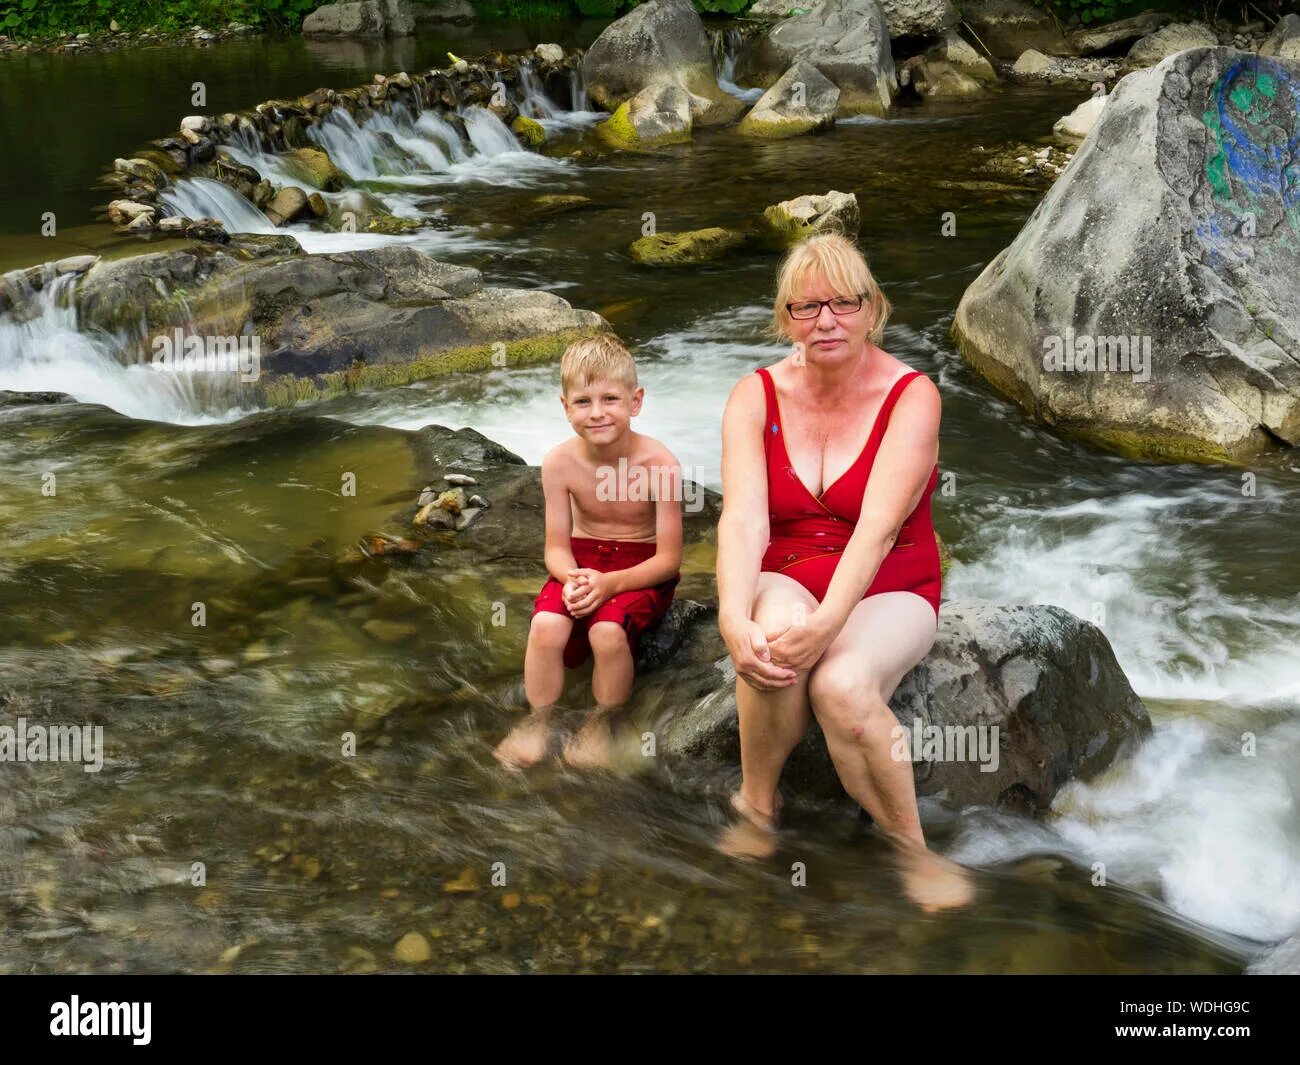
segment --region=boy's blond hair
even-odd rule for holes
[[[569,345],[563,354],[560,365],[562,388],[566,395],[574,388],[583,387],[600,380],[612,380],[626,387],[630,393],[638,387],[635,363],[631,354],[612,334],[602,333],[591,337],[581,339]]]
[[[838,295],[863,295],[864,306],[872,316],[872,326],[867,338],[878,346],[883,337],[883,330],[891,310],[891,305],[873,275],[862,252],[847,236],[832,232],[812,236],[791,248],[779,269],[771,330],[776,337],[783,340],[789,337],[789,317],[786,304],[794,301],[796,292],[811,277],[824,278]]]

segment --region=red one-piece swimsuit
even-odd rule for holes
[[[784,573],[802,584],[821,603],[860,514],[868,479],[893,407],[906,385],[923,374],[914,370],[899,378],[888,392],[863,450],[851,466],[819,496],[814,496],[797,474],[787,450],[774,383],[767,369],[758,369],[766,394],[765,448],[768,478],[770,540],[760,570]],[[940,557],[931,519],[930,499],[939,478],[936,465],[915,508],[902,524],[897,539],[862,598],[889,591],[912,591],[928,601],[938,616],[941,587]]]

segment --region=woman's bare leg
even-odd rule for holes
[[[858,603],[838,636],[809,675],[809,700],[825,735],[828,749],[846,791],[861,805],[898,847],[910,895],[929,910],[962,903],[970,897],[969,882],[951,865],[927,849],[920,823],[911,760],[894,758],[898,721],[887,703],[901,680],[929,652],[938,630],[934,611],[926,601],[909,591],[876,594]]]
[[[803,674],[794,685],[771,691],[759,691],[738,677],[735,685],[741,747],[742,785],[732,803],[745,819],[730,828],[722,843],[722,849],[731,855],[756,858],[769,856],[776,849],[771,834],[776,812],[777,790],[784,763],[806,732],[811,716],[807,693],[808,674]],[[752,616],[770,634],[788,627],[801,613],[805,616],[817,607],[817,601],[802,585],[781,573],[760,572]]]

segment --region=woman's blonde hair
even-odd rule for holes
[[[573,342],[566,348],[560,363],[562,391],[566,394],[576,387],[583,387],[599,380],[612,380],[626,387],[629,392],[634,392],[638,386],[635,363],[631,354],[611,333],[602,333]]]
[[[878,345],[883,337],[883,330],[892,306],[874,277],[862,252],[849,238],[838,233],[823,233],[807,238],[791,248],[779,268],[771,331],[781,341],[789,338],[789,317],[786,304],[795,301],[795,295],[811,277],[825,278],[837,295],[862,295],[873,317],[868,339]]]

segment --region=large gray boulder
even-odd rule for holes
[[[98,263],[83,276],[73,295],[82,328],[138,335],[139,345],[120,352],[124,361],[150,361],[151,344],[180,327],[198,337],[257,338],[260,376],[249,386],[248,400],[275,407],[324,398],[352,390],[402,384],[450,372],[555,360],[571,340],[611,329],[603,318],[542,290],[487,287],[476,269],[439,262],[406,245],[327,255],[303,255],[292,240],[269,238],[253,258],[200,247]]]
[[[311,37],[376,37],[409,35],[415,31],[415,15],[407,0],[358,0],[354,2],[325,5],[310,13],[303,21],[302,34]]]
[[[830,127],[834,122],[840,94],[839,89],[808,62],[800,59],[759,99],[736,129],[742,135],[766,139],[780,139]]]
[[[1056,606],[1003,606],[975,600],[943,602],[937,639],[929,654],[901,683],[889,703],[900,725],[907,729],[908,752],[926,753],[920,742],[943,735],[967,743],[964,760],[956,743],[942,751],[951,758],[913,761],[918,794],[937,797],[953,807],[980,805],[1031,812],[1047,810],[1055,793],[1071,779],[1089,779],[1131,752],[1151,730],[1146,708],[1131,688],[1101,630]],[[684,660],[645,681],[638,697],[663,754],[689,756],[731,767],[739,766],[739,735],[734,693],[735,675],[712,611],[700,619]],[[790,793],[823,800],[844,794],[815,720],[786,765],[781,786]]]
[[[1300,445],[1300,305],[1295,296],[1300,272],[1300,206],[1282,179],[1278,145],[1294,141],[1300,131],[1300,64],[1217,47],[1187,50],[1121,80],[1067,169],[1046,194],[1013,243],[994,258],[966,291],[955,314],[953,333],[964,355],[995,387],[1050,424],[1131,456],[1160,460],[1224,461],[1247,458],[1282,442]]]
[[[691,0],[648,0],[606,28],[586,52],[581,68],[589,97],[597,106],[610,111],[651,86],[675,85],[687,92],[694,124],[711,125],[733,121],[743,110],[744,104],[718,87],[708,36]]]
[[[878,0],[822,0],[810,11],[784,20],[756,38],[741,56],[741,76],[753,84],[769,88],[798,60],[808,61],[840,89],[839,114],[883,114],[889,109],[898,88],[884,12]]]
[[[980,42],[999,59],[1012,60],[1029,48],[1051,55],[1073,55],[1073,48],[1050,13],[1020,0],[964,0],[961,6],[961,18],[969,25]]]

